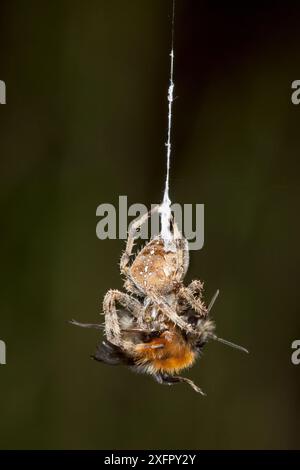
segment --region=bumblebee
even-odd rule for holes
[[[219,293],[218,290],[207,308],[203,298],[203,283],[196,279],[186,287],[183,282],[189,266],[188,242],[181,234],[175,222],[172,223],[173,245],[167,248],[160,234],[150,240],[131,262],[134,244],[141,227],[151,213],[142,216],[131,225],[125,249],[120,262],[120,270],[125,279],[124,286],[126,292],[110,289],[105,296],[103,303],[105,338],[98,346],[93,358],[98,361],[113,365],[124,364],[139,372],[150,374],[160,383],[170,385],[182,382],[189,384],[195,391],[204,395],[203,391],[190,379],[177,375],[181,370],[191,367],[199,356],[205,344],[211,339],[219,341],[248,353],[245,348],[217,337],[215,333],[215,325],[210,316],[211,309]],[[103,328],[101,324],[85,324],[72,320],[72,324],[87,328]],[[159,210],[158,206],[153,210]]]

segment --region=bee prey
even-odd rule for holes
[[[120,270],[125,279],[124,286],[126,292],[115,290],[108,291],[103,302],[103,313],[105,317],[105,338],[98,346],[93,359],[112,365],[124,364],[138,371],[150,374],[160,383],[170,385],[182,382],[189,384],[195,391],[203,394],[202,390],[189,379],[178,375],[179,371],[192,366],[206,343],[211,339],[219,341],[247,352],[244,348],[219,338],[215,334],[215,326],[210,316],[211,308],[218,295],[218,290],[208,307],[203,301],[203,284],[198,280],[194,280],[186,287],[183,282],[189,266],[189,257],[188,242],[181,234],[175,222],[172,223],[173,248],[166,249],[161,235],[156,236],[145,245],[132,261],[134,243],[140,229],[150,213],[140,216],[130,227],[125,250],[121,258]],[[88,328],[102,328],[101,324],[84,324],[71,320],[72,324]],[[158,205],[154,210],[159,210]]]

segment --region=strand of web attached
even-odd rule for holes
[[[167,150],[167,168],[163,201],[160,207],[161,221],[161,236],[164,241],[165,247],[170,249],[172,244],[173,238],[170,228],[170,223],[172,215],[171,212],[171,201],[169,195],[169,177],[170,171],[171,149],[171,141],[172,119],[172,106],[174,99],[174,82],[173,78],[174,72],[174,29],[175,7],[175,0],[173,0],[172,32],[172,43],[170,55],[170,78],[168,92],[168,129],[166,146]]]

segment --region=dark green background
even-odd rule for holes
[[[22,1],[0,1],[0,79],[7,81],[7,105],[0,107],[1,193],[1,263],[0,338],[7,342],[7,366],[0,366],[0,448],[179,448],[299,448],[300,393],[300,368],[291,364],[291,341],[300,338],[299,299],[299,170],[299,136],[300,108],[291,104],[291,82],[300,78],[300,7],[298,2],[241,2],[177,1],[176,36],[176,92],[171,181],[171,195],[173,202],[205,204],[205,247],[193,253],[187,280],[204,279],[208,299],[219,287],[221,294],[214,310],[218,334],[250,348],[250,357],[216,343],[209,344],[202,359],[187,374],[208,393],[204,399],[186,386],[162,387],[146,376],[138,376],[123,368],[113,368],[90,361],[99,333],[70,327],[66,320],[97,321],[103,297],[108,288],[122,288],[118,264],[124,241],[101,241],[96,238],[96,207],[103,202],[117,203],[119,195],[128,195],[129,202],[155,203],[161,200],[164,180],[171,2],[158,0]]]

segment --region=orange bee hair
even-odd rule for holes
[[[142,366],[149,373],[154,374],[161,372],[171,374],[177,373],[181,370],[192,366],[196,358],[196,354],[178,329],[174,328],[162,332],[160,336],[155,338],[148,342],[136,345],[136,366]]]

